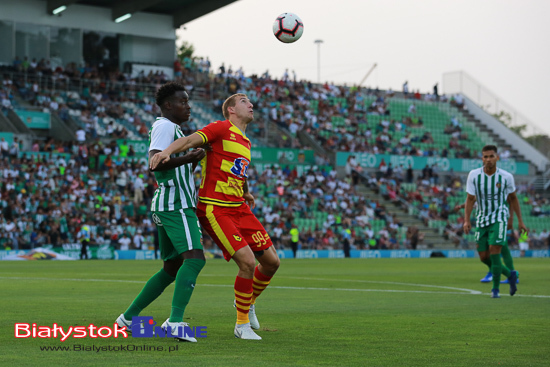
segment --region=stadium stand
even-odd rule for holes
[[[296,168],[274,162],[250,173],[252,191],[258,199],[255,211],[273,237],[278,248],[288,245],[290,228],[297,227],[303,249],[338,249],[347,240],[352,248],[393,249],[432,247],[468,247],[472,241],[471,236],[461,236],[461,216],[454,212],[454,206],[463,201],[463,177],[453,174],[439,177],[436,166],[427,167],[414,178],[405,168],[382,164],[374,172],[366,172],[352,162],[340,176],[333,165],[327,165],[336,151],[346,151],[457,158],[476,157],[482,146],[494,142],[488,132],[483,132],[461,113],[461,106],[453,96],[450,100],[434,101],[430,97],[407,99],[380,91],[331,85],[315,85],[306,81],[280,80],[224,71],[208,77],[207,68],[191,63],[182,73],[180,81],[187,85],[193,99],[193,119],[185,131],[189,133],[218,118],[224,97],[235,92],[246,92],[261,113],[250,132],[254,145],[303,148],[313,142],[313,148],[322,148],[316,159],[319,168],[298,176]],[[3,247],[28,248],[46,243],[57,244],[74,242],[80,225],[89,224],[96,243],[115,243],[125,233],[131,236],[143,233],[143,246],[152,246],[154,228],[147,216],[147,209],[155,184],[142,157],[126,141],[143,140],[159,111],[154,102],[154,91],[168,78],[160,72],[133,78],[123,73],[100,74],[95,68],[76,68],[70,65],[64,70],[17,72],[12,68],[4,68],[2,94],[4,115],[9,118],[13,109],[39,109],[51,113],[72,128],[73,132],[84,131],[85,140],[64,142],[36,137],[29,152],[19,152],[2,160],[2,242]],[[545,199],[535,198],[524,188],[522,197],[527,225],[540,233],[547,233],[546,222],[540,218],[550,211]],[[545,244],[546,238],[540,238],[536,245]]]

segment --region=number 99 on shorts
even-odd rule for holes
[[[257,232],[252,234],[252,239],[258,247],[264,246],[266,244],[270,237],[269,236],[267,233],[263,234],[262,233],[261,231],[257,231]]]

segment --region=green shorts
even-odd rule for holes
[[[498,245],[503,246],[507,244],[506,232],[507,230],[507,223],[501,222],[497,222],[484,227],[480,227],[476,228],[475,239],[477,243],[478,252],[483,252],[488,250],[490,245]]]
[[[177,211],[162,212],[156,211],[152,213],[152,218],[157,226],[161,258],[165,261],[176,257],[182,253],[194,249],[203,250],[202,241],[202,232],[196,215],[194,209],[181,209]]]

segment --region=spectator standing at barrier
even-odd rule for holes
[[[543,229],[539,235],[538,243],[536,244],[537,248],[543,248],[546,244],[547,241],[549,237],[549,233],[547,229],[544,230]]]
[[[343,250],[345,258],[350,258],[351,242],[352,241],[351,230],[346,226],[345,225],[341,233]]]
[[[418,245],[420,241],[420,234],[419,230],[415,225],[408,227],[406,235],[406,239],[407,239],[409,244],[410,244],[411,249],[416,250]]]
[[[3,158],[7,158],[9,155],[9,145],[7,141],[6,141],[4,137],[3,136],[0,140],[0,148],[1,154]]]
[[[407,98],[409,93],[409,90],[408,81],[405,81],[402,87],[402,90],[405,98]]]
[[[143,174],[139,174],[135,179],[133,183],[134,187],[134,203],[137,205],[143,201],[143,193],[145,189],[145,186],[143,180],[144,176]]]
[[[20,143],[18,139],[18,137],[13,137],[13,141],[10,147],[9,148],[9,154],[13,159],[17,158],[20,150]]]
[[[143,250],[147,249],[142,247],[145,245],[145,238],[142,234],[142,230],[140,229],[138,229],[135,234],[132,241],[134,248],[138,250]]]
[[[88,253],[87,253],[89,242],[90,244],[90,239],[91,235],[89,226],[85,224],[83,224],[80,230],[77,235],[77,237],[79,240],[81,244],[81,248],[80,259],[82,260],[84,259],[88,259]]]
[[[520,256],[523,257],[525,256],[525,253],[528,249],[529,251],[529,241],[528,234],[526,231],[519,233],[519,239],[518,239],[520,251]]]
[[[120,250],[128,250],[130,249],[130,245],[132,242],[127,233],[123,233],[122,236],[118,241],[120,246]]]
[[[300,232],[295,224],[293,224],[291,229],[290,229],[289,233],[291,237],[290,239],[291,241],[291,246],[293,253],[294,258],[296,258],[297,252],[298,247],[300,239],[299,236],[300,236]]]

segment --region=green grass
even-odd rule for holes
[[[501,285],[502,299],[491,299],[489,295],[491,285],[478,282],[487,269],[475,259],[283,259],[279,272],[257,303],[257,312],[262,328],[258,333],[263,341],[238,340],[233,337],[235,311],[232,306],[234,277],[237,271],[236,265],[222,260],[210,260],[199,277],[198,284],[184,318],[193,326],[207,326],[208,337],[194,344],[176,342],[170,339],[70,339],[63,343],[56,339],[14,339],[14,322],[27,322],[50,326],[55,322],[64,327],[80,325],[110,325],[140,291],[143,284],[161,266],[159,261],[0,262],[0,354],[1,365],[28,366],[135,366],[139,365],[240,366],[547,366],[550,337],[550,259],[516,259],[516,266],[521,273],[518,295],[507,297],[508,285]],[[108,352],[40,351],[41,346],[67,346],[80,345],[100,347],[126,345],[164,347],[179,346],[177,351]],[[173,285],[141,315],[153,316],[159,326],[169,314]]]

